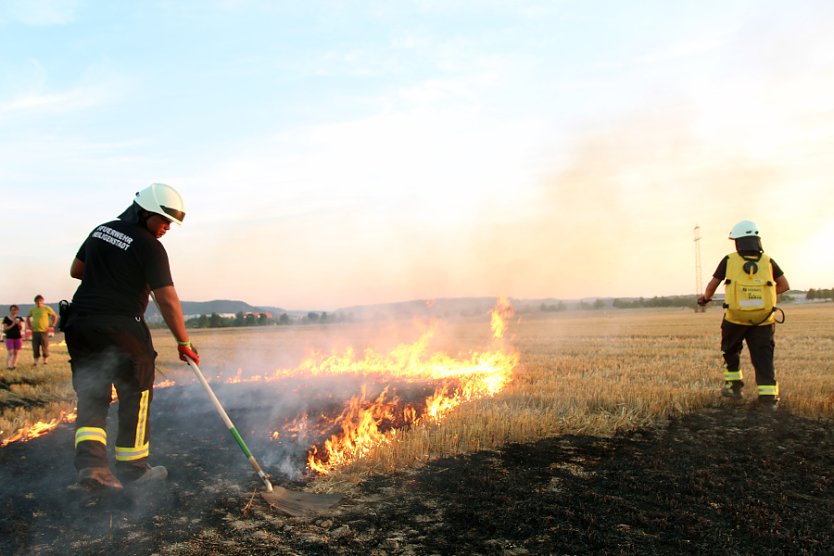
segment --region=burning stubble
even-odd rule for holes
[[[271,436],[274,442],[267,460],[296,477],[292,464],[300,445],[312,446],[307,453],[306,464],[308,472],[326,473],[360,459],[377,446],[391,442],[401,430],[426,422],[439,422],[460,404],[495,395],[510,382],[512,371],[518,363],[518,355],[503,342],[506,320],[514,314],[507,300],[503,300],[492,313],[492,343],[486,351],[471,351],[461,356],[453,356],[436,349],[431,345],[440,325],[435,323],[427,327],[414,342],[400,344],[383,353],[368,347],[359,354],[353,347],[332,354],[311,353],[297,367],[277,370],[266,376],[236,376],[230,381],[264,389],[263,383],[271,383],[282,392],[278,399],[252,392],[242,398],[239,391],[234,395],[250,410],[256,406],[268,422],[275,423]]]

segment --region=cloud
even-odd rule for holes
[[[727,249],[726,232],[737,219],[754,218],[767,233],[767,245],[798,284],[797,267],[808,274],[821,266],[790,259],[790,246],[825,244],[807,235],[831,233],[822,209],[834,200],[826,179],[834,172],[834,79],[830,78],[834,49],[830,2],[809,2],[787,9],[771,3],[698,10],[683,18],[688,8],[610,10],[605,13],[573,3],[423,3],[344,6],[218,1],[229,48],[210,70],[230,85],[214,89],[203,75],[201,36],[181,35],[195,49],[173,50],[161,65],[154,50],[126,54],[108,33],[79,31],[74,57],[0,63],[0,182],[16,188],[49,192],[62,209],[78,210],[83,230],[66,230],[75,243],[92,224],[119,213],[132,191],[153,180],[171,182],[186,195],[188,223],[166,238],[185,298],[245,297],[252,302],[325,309],[345,304],[457,295],[565,296],[682,293],[692,288],[692,227],[702,226],[704,271]],[[104,52],[151,82],[167,67],[181,68],[164,93],[126,85],[117,72],[83,70],[84,56]],[[38,6],[65,7],[64,17],[40,15],[40,22],[72,22],[83,3],[23,3],[3,3],[1,20],[22,9],[37,21]],[[191,14],[187,4],[153,4],[174,22]],[[23,219],[35,209],[28,194],[13,200],[12,218]],[[77,203],[94,197],[93,215]],[[252,41],[233,41],[243,29]],[[290,41],[274,45],[275,32]],[[234,97],[241,89],[260,94]]]
[[[724,29],[712,29],[705,33],[695,37],[688,38],[684,40],[658,46],[654,45],[650,51],[639,58],[638,63],[652,65],[672,63],[681,64],[688,61],[697,63],[697,60],[705,55],[720,55],[720,51],[724,49],[738,32],[738,26],[734,26]]]
[[[62,113],[95,106],[100,101],[96,97],[95,90],[82,87],[56,93],[36,93],[21,95],[0,104],[0,115],[11,113],[33,112],[46,113]]]
[[[48,124],[54,123],[53,117],[99,108],[120,98],[125,92],[136,88],[136,80],[113,69],[108,62],[99,62],[83,68],[69,84],[55,85],[49,69],[38,59],[28,59],[25,63],[7,64],[0,79],[5,94],[0,95],[0,119],[7,122],[14,118],[25,118],[29,129],[34,118],[49,118]]]
[[[75,21],[81,4],[81,0],[5,0],[0,6],[0,23],[4,20],[16,21],[31,26],[52,26],[65,25]]]

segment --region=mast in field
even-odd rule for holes
[[[700,228],[697,224],[694,228],[695,265],[695,285],[696,289],[695,294],[697,297],[703,293],[701,260],[701,252],[700,243],[701,237],[700,232]],[[695,304],[695,312],[701,312],[705,311],[705,307]]]

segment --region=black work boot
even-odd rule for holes
[[[78,475],[78,481],[81,486],[90,491],[97,491],[105,489],[116,490],[122,490],[124,485],[115,477],[108,467],[89,467],[79,470]]]
[[[778,408],[779,398],[774,396],[760,396],[758,399],[758,407],[762,410],[773,412],[777,411]]]
[[[738,381],[726,381],[721,391],[721,396],[730,398],[734,400],[739,400],[743,399],[743,391],[742,393],[743,385]]]
[[[131,469],[129,473],[126,472],[120,473],[120,475],[125,484],[132,486],[145,485],[152,482],[156,482],[165,480],[168,474],[167,469],[163,466],[151,466],[146,463],[142,467]]]
[[[153,466],[148,465],[146,471],[131,484],[142,484],[154,481],[161,481],[166,479],[168,475],[166,467],[162,466]]]

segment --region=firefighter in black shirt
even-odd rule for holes
[[[75,443],[75,463],[80,484],[89,489],[121,489],[124,483],[143,483],[167,478],[167,470],[162,466],[151,467],[148,463],[150,448],[150,405],[152,400],[156,353],[143,316],[152,292],[164,319],[177,341],[180,359],[200,362],[196,351],[190,344],[178,295],[174,287],[166,251],[159,240],[170,228],[172,221],[181,224],[185,215],[182,198],[176,190],[165,184],[155,183],[136,194],[133,204],[115,220],[96,227],[83,243],[71,265],[70,276],[81,280],[67,315],[61,315],[71,362],[73,385],[78,397]],[[118,432],[115,444],[115,476],[108,465],[106,419],[111,400],[111,385],[115,387],[118,398]]]

